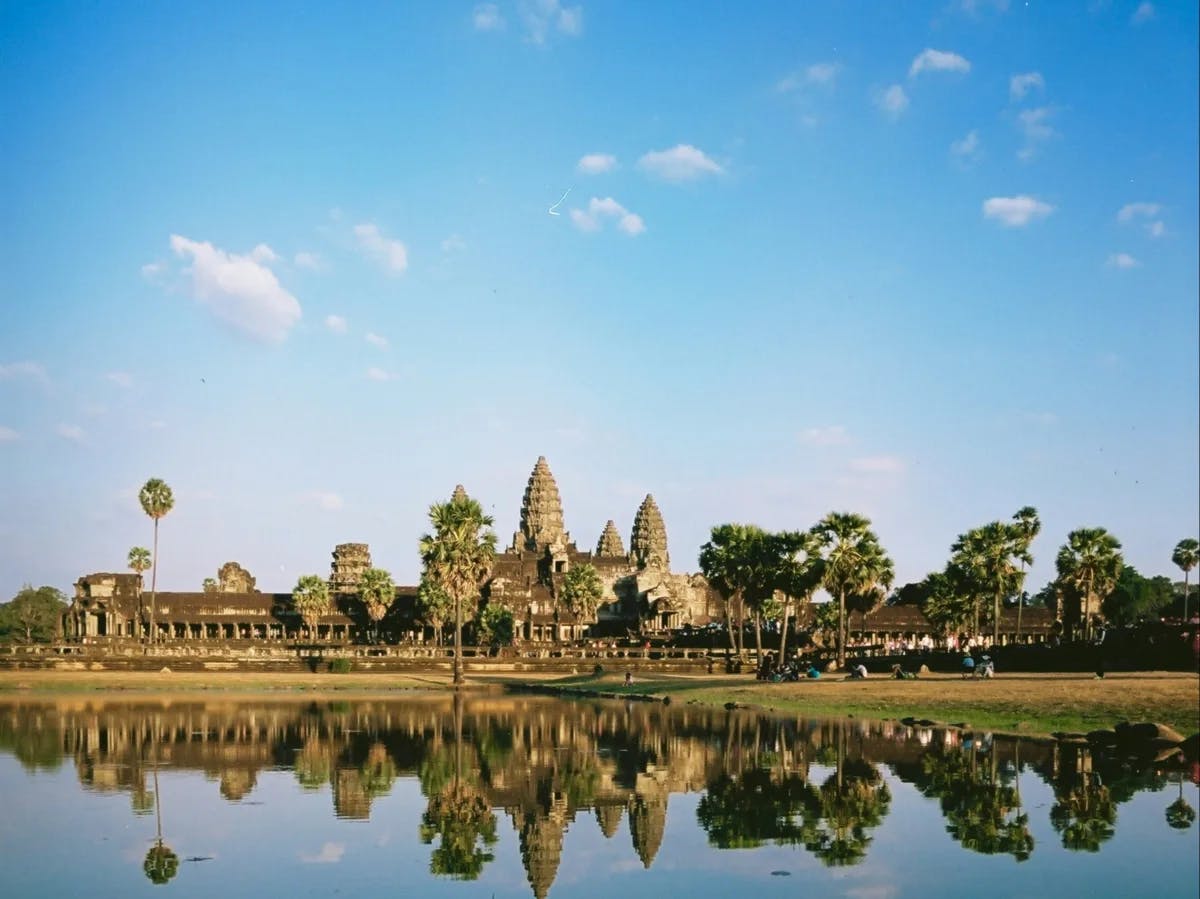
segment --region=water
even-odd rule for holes
[[[381,702],[63,699],[0,701],[0,896],[273,896],[347,896],[382,890],[399,896],[510,897],[810,895],[881,899],[897,896],[1196,896],[1200,890],[1196,773],[1169,762],[1130,765],[1073,747],[863,721],[808,721],[719,710],[612,702],[568,703],[540,696],[428,696]]]

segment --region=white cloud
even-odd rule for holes
[[[842,446],[850,443],[850,437],[844,426],[838,425],[806,428],[800,432],[799,439],[802,444],[813,446]]]
[[[893,118],[898,118],[909,105],[909,98],[901,85],[894,84],[877,94],[875,101],[876,105],[887,114]]]
[[[612,170],[616,165],[617,161],[615,156],[609,154],[596,153],[584,155],[577,163],[577,170],[584,174],[600,174]]]
[[[353,231],[361,247],[393,274],[399,274],[406,270],[408,264],[407,249],[401,241],[386,237],[375,223],[361,223],[353,227]]]
[[[250,256],[254,261],[262,263],[268,263],[277,261],[279,257],[277,255],[270,246],[260,242],[251,252]]]
[[[1149,223],[1146,227],[1147,231],[1151,237],[1156,238],[1163,237],[1166,233],[1166,227],[1164,222],[1160,220]]]
[[[544,43],[552,30],[574,37],[581,35],[583,30],[583,12],[581,6],[565,7],[557,0],[523,0],[520,7],[521,15],[526,27],[528,40],[539,45]]]
[[[910,66],[909,77],[914,77],[922,72],[929,71],[969,72],[971,67],[969,62],[963,57],[955,53],[927,48],[915,57]]]
[[[959,140],[952,142],[950,150],[953,155],[964,159],[973,159],[979,152],[981,143],[978,134],[978,130],[971,130],[969,133]]]
[[[340,862],[345,852],[345,847],[343,843],[325,842],[318,853],[314,854],[299,853],[300,860],[306,863],[310,863],[327,864]]]
[[[1055,130],[1047,123],[1055,111],[1050,107],[1039,107],[1020,111],[1018,115],[1018,124],[1025,136],[1026,144],[1018,153],[1018,157],[1024,160],[1030,159],[1036,154],[1037,145],[1048,140],[1056,135]]]
[[[12,442],[18,440],[20,436],[18,432],[8,427],[0,426],[0,443]]]
[[[76,442],[81,442],[84,437],[84,432],[82,428],[77,425],[69,424],[59,424],[56,429],[56,433],[62,438]]]
[[[345,334],[347,330],[347,322],[344,317],[332,314],[327,316],[324,321],[325,326],[331,331],[338,334]]]
[[[808,66],[802,71],[790,73],[776,84],[776,90],[782,93],[791,92],[808,85],[832,86],[835,81],[840,67],[834,63],[815,63]]]
[[[895,474],[904,471],[905,463],[899,457],[888,455],[873,456],[857,458],[850,461],[849,466],[853,471],[861,473]]]
[[[1031,89],[1044,90],[1044,79],[1040,72],[1035,71],[1011,76],[1010,81],[1010,100],[1021,100]]]
[[[592,197],[586,211],[576,208],[570,211],[570,219],[581,231],[591,232],[600,230],[605,219],[616,219],[618,228],[631,237],[636,236],[645,230],[644,220],[638,215],[631,212],[610,196],[603,199]]]
[[[321,270],[324,266],[323,261],[318,254],[310,252],[303,251],[295,254],[293,262],[296,267],[317,271]]]
[[[379,367],[369,367],[366,373],[366,377],[370,380],[380,382],[392,381],[396,376]]]
[[[496,4],[492,3],[483,3],[475,6],[472,15],[473,27],[479,31],[499,31],[505,28],[506,23]]]
[[[1122,252],[1110,255],[1106,263],[1109,267],[1113,267],[1121,269],[1128,269],[1140,266],[1140,262],[1127,253]]]
[[[248,256],[229,253],[208,242],[195,241],[179,235],[171,235],[170,244],[176,255],[190,258],[193,296],[219,318],[256,338],[271,342],[282,342],[301,316],[301,306],[295,297],[281,286],[274,273],[260,261]]]
[[[985,200],[982,206],[984,216],[998,221],[1006,227],[1022,227],[1034,220],[1044,218],[1054,211],[1054,207],[1029,195],[1019,195],[1012,197],[995,197]]]
[[[133,381],[132,375],[126,372],[110,372],[105,375],[106,379],[120,387],[128,389],[132,387]]]
[[[338,493],[330,491],[315,490],[309,492],[305,498],[310,502],[315,504],[324,510],[333,511],[339,510],[343,508],[344,502],[342,498]]]
[[[1159,203],[1144,202],[1135,202],[1124,205],[1117,214],[1117,221],[1127,223],[1139,218],[1152,218],[1158,216],[1163,209]]]
[[[156,261],[142,266],[140,271],[143,278],[148,281],[153,282],[161,275],[163,274],[166,268],[166,264],[162,262]]]
[[[0,380],[27,378],[45,383],[49,380],[43,366],[38,363],[26,361],[0,364]]]
[[[652,175],[671,182],[681,182],[696,179],[707,175],[722,174],[724,170],[721,166],[696,147],[685,144],[679,144],[667,150],[649,152],[642,156],[637,163],[638,167]]]
[[[441,242],[440,246],[443,252],[448,253],[466,250],[467,245],[458,234],[452,234]]]
[[[382,336],[369,331],[365,336],[366,341],[376,347],[383,349],[387,349],[389,345],[388,340]]]
[[[1135,25],[1140,25],[1155,18],[1156,12],[1154,5],[1146,0],[1146,2],[1141,2],[1132,15],[1130,21]]]

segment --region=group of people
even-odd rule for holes
[[[963,657],[961,665],[961,673],[964,678],[970,677],[990,679],[995,676],[995,669],[994,662],[988,654],[983,654],[977,664],[973,655],[966,653]]]
[[[797,681],[801,679],[818,679],[821,675],[820,670],[813,664],[805,665],[797,656],[793,656],[785,662],[781,663],[773,653],[766,653],[756,671],[756,679],[779,683],[783,681]]]

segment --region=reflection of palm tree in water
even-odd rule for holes
[[[166,884],[177,874],[179,863],[178,857],[171,848],[164,844],[162,836],[161,805],[161,794],[159,789],[157,763],[157,749],[155,749],[153,761],[154,804],[156,812],[156,843],[147,852],[143,866],[144,873],[153,883],[159,885]]]
[[[1174,829],[1185,830],[1191,827],[1196,818],[1196,813],[1183,797],[1183,785],[1184,781],[1183,772],[1178,773],[1179,797],[1167,807],[1165,814],[1168,825]]]
[[[828,866],[848,866],[861,862],[872,839],[866,831],[879,825],[889,810],[891,797],[889,789],[876,768],[862,758],[846,760],[846,723],[840,721],[837,734],[836,770],[819,790],[822,823],[813,831],[805,846]]]
[[[496,819],[481,791],[462,779],[462,694],[456,691],[453,699],[455,727],[454,777],[452,782],[430,796],[426,812],[422,816],[420,835],[421,841],[429,845],[437,835],[439,845],[431,852],[430,873],[464,880],[477,879],[486,863],[495,857],[487,848],[497,843]]]
[[[1115,830],[1116,806],[1109,789],[1090,768],[1090,750],[1078,747],[1077,764],[1084,766],[1084,770],[1067,774],[1069,780],[1066,786],[1056,784],[1055,795],[1056,801],[1050,812],[1050,821],[1055,830],[1061,834],[1063,846],[1068,849],[1080,851],[1098,852],[1101,844],[1113,837]]]

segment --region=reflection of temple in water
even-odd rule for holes
[[[887,816],[889,799],[880,766],[940,803],[952,838],[972,851],[1027,858],[1033,849],[1020,796],[1019,774],[1033,768],[1055,791],[1052,821],[1066,848],[1094,851],[1114,832],[1115,806],[1143,788],[1156,788],[1153,774],[1126,775],[1098,763],[1086,747],[975,738],[952,729],[908,727],[892,722],[842,721],[814,722],[760,716],[749,712],[640,703],[566,703],[542,697],[490,696],[464,700],[431,695],[396,701],[333,702],[275,701],[269,703],[75,700],[0,704],[0,751],[11,751],[29,769],[52,767],[70,758],[85,789],[128,793],[134,813],[152,812],[155,798],[147,784],[152,768],[200,771],[230,803],[252,798],[263,771],[289,770],[303,790],[329,790],[335,816],[367,821],[374,803],[389,793],[398,777],[416,779],[443,823],[455,815],[455,797],[466,797],[510,820],[533,896],[546,897],[558,875],[566,831],[583,823],[614,839],[625,821],[633,854],[650,869],[663,845],[671,793],[705,793],[699,819],[714,847],[748,847],[773,842],[803,846],[829,865],[853,864],[865,857],[872,830]],[[476,846],[479,838],[494,840],[494,817],[489,835],[447,826],[429,831],[439,842],[438,873],[471,880],[492,856]],[[453,836],[462,845],[441,845]]]

